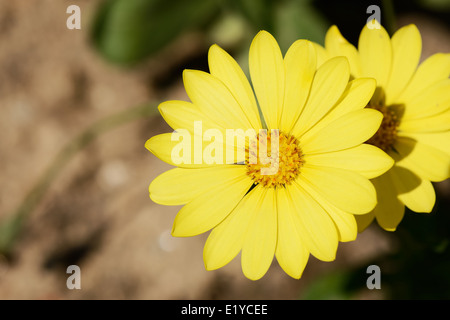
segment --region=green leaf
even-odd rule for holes
[[[108,0],[100,7],[93,25],[92,38],[95,46],[107,59],[120,64],[130,65],[139,62],[157,52],[183,32],[199,26],[215,15],[218,9],[216,0],[170,0]]]
[[[298,39],[307,39],[318,43],[323,44],[326,32],[330,24],[324,16],[313,5],[311,0],[287,0],[280,3],[276,10],[275,25],[274,25],[276,37],[280,45],[280,46],[284,53],[292,43]]]
[[[238,12],[243,15],[250,25],[252,25],[254,30],[257,31],[263,29],[269,32],[273,32],[273,24],[274,6],[276,1],[272,0],[229,0],[225,3],[233,8]]]

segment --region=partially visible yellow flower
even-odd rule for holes
[[[383,27],[375,21],[376,28],[371,29],[366,25],[361,32],[358,45],[358,50],[343,37],[336,26],[332,26],[327,32],[325,40],[325,49],[316,44],[321,62],[337,56],[344,56],[349,59],[352,77],[374,77],[377,82],[377,89],[367,107],[383,112],[384,117],[380,130],[367,142],[379,147],[389,154],[396,162],[392,169],[385,174],[372,180],[378,192],[378,205],[370,214],[358,217],[358,224],[361,231],[375,218],[380,226],[386,230],[394,231],[404,216],[405,205],[414,212],[430,212],[435,204],[435,193],[431,181],[436,182],[450,178],[450,54],[436,53],[418,65],[421,55],[421,35],[415,25],[408,25],[398,30],[391,39]]]
[[[183,75],[184,85],[191,102],[167,101],[158,106],[162,116],[175,131],[155,136],[147,141],[146,147],[159,158],[178,167],[159,175],[149,186],[150,198],[157,203],[167,205],[184,205],[175,218],[172,234],[181,237],[194,236],[211,230],[204,249],[204,262],[207,270],[219,269],[241,253],[242,272],[250,279],[255,280],[264,276],[275,257],[286,273],[295,278],[300,278],[310,254],[323,261],[330,261],[335,258],[338,242],[354,240],[357,234],[357,227],[354,215],[369,213],[376,205],[375,189],[369,180],[387,171],[393,164],[393,160],[377,147],[362,143],[375,134],[381,123],[382,115],[379,111],[365,108],[375,89],[375,80],[361,78],[349,82],[350,70],[346,57],[333,58],[317,68],[315,48],[311,42],[299,39],[289,49],[284,58],[276,41],[269,33],[262,31],[252,41],[249,56],[250,75],[255,93],[245,75],[234,59],[217,45],[210,47],[208,58],[210,73],[185,69]],[[255,140],[266,146],[277,170],[267,175],[262,172],[269,167],[259,159],[255,162],[250,161]],[[250,132],[245,143],[235,146],[224,138],[228,130]],[[229,150],[246,155],[242,158],[224,157]],[[266,135],[260,135],[263,128],[268,128]]]

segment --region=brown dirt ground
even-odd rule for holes
[[[75,156],[54,182],[42,201],[29,217],[10,258],[0,256],[0,299],[296,299],[312,279],[325,272],[341,267],[363,265],[374,255],[391,250],[395,246],[388,234],[371,227],[354,242],[341,244],[336,262],[326,263],[311,259],[301,280],[294,280],[287,276],[275,262],[262,280],[254,282],[248,280],[242,275],[239,258],[218,271],[206,272],[203,265],[202,250],[206,235],[189,238],[171,238],[169,233],[178,208],[156,205],[148,197],[147,189],[150,181],[169,167],[145,150],[144,143],[150,136],[170,130],[160,116],[130,123],[103,135]],[[181,83],[181,73],[168,88],[157,85],[159,78],[182,62],[197,56],[205,49],[194,33],[176,41],[186,49],[181,52],[173,46],[135,70],[123,70],[107,63],[88,45],[86,24],[80,31],[66,29],[66,6],[76,3],[81,8],[83,22],[89,21],[98,1],[79,0],[75,1],[32,0],[22,1],[0,0],[0,104],[1,108],[0,171],[0,219],[7,218],[19,204],[61,148],[85,128],[98,119],[144,102],[186,98]],[[439,51],[450,52],[448,30],[419,16],[402,17],[403,24],[417,22],[424,38],[424,57]],[[72,264],[80,265],[82,277],[82,290],[68,290],[66,286],[66,267]],[[364,291],[358,298],[383,298],[378,294]]]

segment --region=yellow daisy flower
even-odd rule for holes
[[[325,40],[325,48],[315,44],[321,62],[337,56],[344,56],[348,58],[353,77],[371,77],[377,80],[377,88],[367,107],[381,111],[384,115],[380,130],[367,142],[384,150],[395,160],[395,165],[385,174],[372,180],[377,190],[378,204],[372,213],[357,218],[360,231],[366,228],[375,218],[379,225],[386,230],[394,231],[404,216],[405,205],[414,212],[431,212],[435,202],[435,193],[431,181],[436,182],[450,178],[450,54],[435,53],[419,65],[421,53],[421,35],[416,26],[412,24],[401,28],[391,38],[382,26],[375,19],[372,30],[367,24],[363,29],[359,37],[358,50],[343,37],[336,26],[332,26],[327,32]]]
[[[349,82],[350,70],[346,57],[332,58],[317,69],[315,46],[307,40],[298,40],[289,49],[284,58],[276,41],[269,33],[262,31],[253,39],[249,54],[249,66],[254,92],[244,73],[234,59],[217,45],[211,46],[208,57],[210,73],[186,69],[183,74],[184,85],[191,102],[167,101],[158,106],[162,116],[175,131],[155,136],[147,141],[146,146],[151,152],[164,161],[178,167],[161,174],[149,186],[150,197],[154,202],[165,205],[184,205],[175,218],[171,235],[183,237],[198,235],[212,229],[204,248],[204,260],[207,271],[221,268],[241,253],[241,262],[244,275],[254,281],[265,274],[275,257],[286,273],[295,278],[300,278],[310,254],[323,261],[330,261],[335,258],[338,242],[354,240],[357,234],[357,227],[354,215],[369,213],[376,206],[376,191],[369,179],[386,172],[393,164],[393,160],[377,147],[362,143],[375,134],[381,123],[382,115],[379,111],[365,108],[376,87],[374,79],[357,79]],[[252,147],[258,141],[261,150],[265,146],[277,171],[263,174],[263,169],[272,169],[261,159],[250,161],[256,152]],[[239,138],[251,128],[245,143],[234,145],[235,138]],[[232,143],[224,138],[230,130],[235,133]],[[229,150],[234,157],[225,157]]]

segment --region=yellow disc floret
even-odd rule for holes
[[[260,184],[265,187],[276,187],[291,183],[299,175],[303,162],[303,156],[298,141],[294,136],[285,134],[280,132],[275,135],[270,133],[258,136],[258,152],[256,152],[257,148],[246,148],[246,158],[247,174],[254,180],[255,184]],[[267,157],[265,157],[265,151],[261,154],[261,147],[267,150]],[[254,163],[250,162],[251,156],[258,160]],[[272,141],[278,137],[278,142]]]

